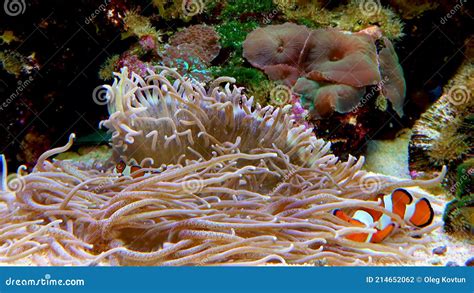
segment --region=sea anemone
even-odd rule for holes
[[[50,156],[66,151],[74,143],[72,134],[66,146],[50,150],[41,156],[31,173],[26,174],[21,167],[17,174],[10,175],[9,188],[2,187],[0,211],[0,261],[10,263],[28,257],[34,264],[73,265],[109,264],[114,265],[254,265],[270,263],[352,265],[415,259],[416,250],[424,249],[430,237],[418,238],[440,226],[436,223],[420,230],[411,226],[398,216],[383,208],[373,199],[378,193],[387,193],[398,187],[427,186],[440,183],[446,169],[437,177],[428,181],[406,180],[361,171],[365,159],[350,157],[345,163],[330,153],[330,144],[313,136],[311,129],[293,124],[290,108],[261,107],[241,93],[241,88],[231,86],[232,78],[222,77],[214,81],[207,90],[199,83],[184,78],[172,69],[158,67],[144,78],[123,68],[109,88],[109,118],[100,124],[112,131],[113,160],[141,163],[146,176],[121,176],[104,165],[57,160],[49,161]],[[384,212],[393,217],[397,225],[396,233],[380,244],[355,242],[344,237],[351,233],[372,233],[375,229],[355,227],[331,214],[332,209],[348,209],[368,208]],[[420,197],[420,190],[414,189],[414,197]],[[7,174],[3,163],[1,173]]]

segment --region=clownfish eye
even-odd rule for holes
[[[125,162],[121,161],[118,164],[117,162],[116,168],[118,172],[122,173],[124,170],[126,166]]]

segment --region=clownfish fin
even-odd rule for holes
[[[406,211],[406,207],[412,203],[413,201],[413,196],[405,189],[399,188],[395,190],[394,190],[391,195],[390,197],[385,197],[386,208],[394,213],[398,215],[402,218],[404,218]],[[387,208],[387,201],[390,200],[390,208]]]
[[[395,224],[393,223],[388,224],[385,228],[381,230],[377,229],[377,232],[373,234],[370,242],[375,243],[379,243],[381,242],[391,234],[395,227]]]
[[[369,242],[370,240],[370,235],[367,233],[354,233],[346,236],[345,238],[356,242]]]
[[[423,227],[427,226],[431,224],[434,218],[434,211],[429,201],[425,198],[422,198],[414,204],[409,207],[410,211],[408,221],[412,224],[417,227]]]

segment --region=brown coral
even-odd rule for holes
[[[403,116],[403,109],[406,92],[406,86],[403,71],[400,64],[399,65],[398,57],[390,40],[386,38],[382,38],[385,45],[379,53],[380,72],[383,78],[383,82],[381,87],[383,95],[392,103],[392,107],[400,117]]]
[[[321,81],[327,81],[344,84],[355,87],[360,87],[377,84],[380,80],[380,74],[378,69],[376,49],[374,44],[369,36],[362,34],[349,34],[333,29],[319,29],[312,32],[307,41],[301,55],[301,63],[310,78]]]
[[[316,118],[327,118],[335,111],[341,113],[345,113],[349,112],[357,106],[364,94],[364,90],[350,86],[341,84],[320,84],[312,80],[305,78],[299,78],[292,90],[300,96],[303,106],[310,110],[311,117]]]
[[[243,44],[243,55],[253,66],[264,70],[269,66],[284,64],[296,69],[300,67],[299,61],[300,56],[310,32],[309,29],[304,26],[291,23],[287,23],[280,25],[271,25],[264,28],[259,28],[251,32],[247,37]]]
[[[244,43],[244,56],[252,65],[265,71],[270,79],[283,81],[287,86],[293,86],[301,76],[319,83],[339,85],[318,90],[313,93],[315,100],[311,103],[316,117],[327,117],[335,110],[345,113],[357,105],[364,93],[364,87],[377,85],[381,91],[388,99],[399,116],[403,116],[403,104],[405,96],[405,83],[402,69],[398,62],[398,58],[391,42],[382,36],[380,29],[374,26],[356,33],[344,32],[333,28],[310,30],[304,26],[288,23],[280,25],[272,25],[254,30],[247,37]],[[379,40],[385,45],[378,55],[375,43]],[[305,94],[298,92],[299,86],[295,88],[297,94]]]

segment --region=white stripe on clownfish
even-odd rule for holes
[[[368,212],[360,210],[358,210],[354,213],[353,218],[353,219],[357,220],[364,224],[367,228],[370,228],[374,226],[374,220],[373,218]],[[367,238],[365,241],[365,242],[369,243],[371,240],[375,232],[371,232],[373,233],[368,233]]]
[[[407,206],[406,205],[405,211],[404,220],[408,222],[410,222],[410,220],[414,214],[416,210],[416,203],[418,202],[413,202],[413,203]]]
[[[383,213],[379,220],[378,221],[378,228],[382,230],[386,228],[388,225],[392,223],[392,221],[391,217],[384,213]],[[388,195],[383,196],[383,204],[385,208],[386,209],[392,212],[393,212],[392,197],[392,195],[390,194]]]

